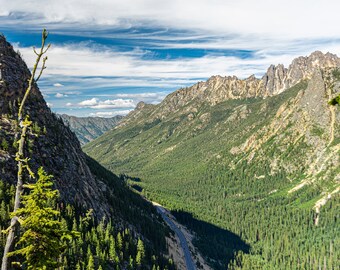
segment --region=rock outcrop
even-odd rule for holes
[[[240,79],[235,76],[212,76],[205,82],[199,82],[190,87],[182,88],[168,95],[152,114],[154,119],[158,118],[162,119],[171,113],[177,112],[180,109],[185,106],[191,107],[193,103],[197,103],[205,102],[212,105],[231,99],[258,98],[264,98],[276,95],[304,80],[309,80],[317,69],[340,67],[340,58],[333,54],[329,53],[324,54],[320,51],[316,51],[309,56],[303,57],[299,57],[293,60],[287,69],[282,64],[276,65],[271,65],[261,79],[257,78],[253,75],[245,79]],[[149,107],[144,105],[139,107],[135,110],[141,111],[144,108],[149,110]],[[129,122],[129,116],[124,120]],[[137,115],[133,111],[130,115]],[[124,126],[124,121],[121,122]]]
[[[25,109],[30,118],[34,123],[34,127],[29,132],[26,152],[31,158],[30,163],[35,172],[39,166],[43,166],[48,173],[54,176],[56,188],[60,190],[62,199],[67,202],[80,205],[88,209],[93,208],[98,216],[102,216],[109,212],[109,208],[103,199],[103,193],[106,186],[91,173],[86,161],[86,155],[82,152],[80,144],[74,133],[59,120],[57,116],[52,113],[46,104],[38,87],[34,85],[26,104]],[[16,182],[17,165],[14,159],[16,151],[14,145],[18,105],[23,96],[27,86],[30,73],[25,63],[3,36],[0,36],[0,72],[1,76],[0,85],[0,141],[6,140],[9,146],[8,149],[0,149],[0,179],[13,183]]]

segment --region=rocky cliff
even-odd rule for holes
[[[31,162],[32,168],[36,171],[39,166],[43,166],[48,173],[54,176],[56,186],[61,192],[62,199],[67,202],[81,205],[88,209],[93,208],[99,217],[109,212],[109,207],[105,202],[103,195],[106,186],[100,181],[94,177],[87,164],[85,155],[82,151],[79,142],[73,132],[60,121],[50,110],[46,104],[38,87],[35,84],[26,105],[25,109],[34,123],[33,127],[29,132],[27,148],[26,151],[31,158]],[[13,183],[16,181],[16,165],[14,158],[16,150],[14,141],[16,130],[16,114],[18,110],[18,105],[27,87],[30,72],[18,53],[14,51],[12,46],[7,42],[3,36],[0,36],[0,127],[0,141],[6,141],[8,146],[0,150],[0,179]]]
[[[152,205],[127,187],[125,179],[108,171],[98,163],[83,153],[81,146],[75,134],[63,122],[60,117],[52,113],[46,104],[36,83],[26,103],[25,109],[33,123],[28,132],[25,153],[30,159],[29,163],[32,170],[37,171],[38,167],[43,166],[46,172],[53,175],[55,186],[59,191],[62,201],[74,205],[77,212],[92,209],[97,221],[101,220],[103,216],[114,221],[114,225],[117,229],[128,228],[132,231],[134,236],[142,238],[147,248],[155,253],[166,252],[165,237],[167,230]],[[17,118],[18,105],[26,89],[30,72],[18,53],[14,52],[13,47],[6,41],[4,37],[0,35],[0,152],[0,185],[4,181],[15,185],[17,174],[17,165],[15,161],[15,155],[17,146],[16,142]],[[34,181],[26,177],[26,181]]]
[[[253,75],[245,79],[240,79],[235,76],[213,76],[205,82],[200,82],[190,87],[182,88],[168,95],[152,114],[153,119],[166,117],[168,114],[173,113],[185,107],[189,110],[191,105],[198,102],[206,102],[211,105],[214,105],[227,100],[234,99],[254,98],[255,97],[263,98],[276,95],[304,80],[310,79],[315,71],[321,68],[334,68],[340,66],[340,58],[333,54],[329,53],[324,54],[320,51],[316,51],[309,56],[303,57],[299,57],[293,60],[287,69],[281,64],[276,65],[271,65],[261,79],[257,78]],[[124,120],[129,122],[129,116]],[[136,112],[131,112],[131,115],[135,115]]]

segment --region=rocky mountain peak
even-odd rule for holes
[[[294,59],[287,69],[282,64],[276,65],[278,66],[271,65],[268,69],[266,73],[262,78],[264,88],[263,92],[264,96],[270,96],[278,94],[282,92],[286,89],[291,87],[300,81],[306,79],[310,79],[314,72],[318,69],[328,68],[332,68],[340,66],[340,59],[336,55],[329,53],[325,54],[319,51],[314,51],[311,55],[307,56],[302,56]]]
[[[18,98],[19,97],[23,96],[28,84],[27,80],[30,76],[30,73],[25,62],[21,58],[20,54],[16,53],[13,48],[12,45],[7,42],[4,36],[0,36],[0,113],[8,113],[9,107],[13,106],[15,108]],[[29,112],[33,104],[37,103],[36,105],[45,112],[49,110],[40,92],[34,84],[33,86],[31,95],[27,102],[27,106],[26,108]]]
[[[325,54],[319,51],[315,51],[311,55],[299,57],[293,60],[287,69],[283,64],[274,65],[270,65],[263,77],[260,80],[253,75],[245,79],[240,79],[235,76],[226,76],[214,75],[204,82],[199,82],[190,87],[182,88],[168,95],[153,114],[154,118],[163,118],[170,113],[176,112],[180,108],[189,104],[194,104],[191,106],[198,106],[198,103],[208,102],[211,106],[229,99],[237,99],[257,97],[265,97],[277,95],[301,81],[301,80],[310,79],[317,69],[332,68],[340,66],[340,60],[336,55],[329,53]],[[139,105],[138,110],[145,107]]]
[[[146,102],[140,101],[136,106],[136,110],[139,110],[144,108],[146,104],[144,103]]]
[[[331,68],[336,67],[340,65],[340,59],[336,55],[329,53],[324,54],[319,51],[315,51],[309,56],[303,57],[299,57],[293,60],[291,65],[289,67],[287,77],[291,80],[293,84],[296,80],[310,78],[316,69],[325,68]]]

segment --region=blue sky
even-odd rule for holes
[[[336,54],[340,54],[340,17],[338,13],[340,5],[337,1],[323,1],[309,0],[295,1],[289,0],[277,2],[265,0],[252,1],[248,0],[175,0],[171,1],[155,0],[72,0],[46,1],[0,0],[0,30],[21,54],[31,68],[34,58],[32,46],[39,46],[42,27],[50,32],[48,41],[52,44],[46,71],[40,83],[40,88],[53,111],[78,116],[110,116],[127,113],[134,108],[139,101],[158,103],[169,93],[181,87],[188,86],[208,78],[213,75],[235,75],[241,78],[245,78],[253,74],[260,77],[264,74],[269,65],[282,63],[287,66],[295,57],[308,55],[315,50],[328,51]]]

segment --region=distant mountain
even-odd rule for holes
[[[296,58],[289,67],[271,65],[261,80],[252,76],[243,80],[233,77],[214,76],[207,80],[171,93],[158,105],[141,103],[112,130],[85,146],[85,152],[115,173],[124,173],[142,180],[136,184],[142,187],[148,198],[159,202],[176,211],[178,219],[190,226],[198,235],[196,243],[215,269],[225,269],[229,263],[229,269],[312,269],[321,265],[330,270],[338,265],[340,254],[333,246],[339,247],[339,237],[336,232],[336,217],[339,210],[340,172],[340,145],[339,110],[327,102],[340,93],[340,60],[335,54],[315,52],[309,56]],[[234,253],[241,246],[221,230],[206,226],[202,222],[209,223],[238,235],[251,247],[249,252]]]
[[[69,247],[67,258],[63,262],[65,269],[76,269],[75,263],[86,264],[89,259],[89,252],[97,251],[93,255],[97,270],[100,264],[107,269],[120,269],[129,263],[135,265],[130,256],[136,256],[138,239],[142,239],[146,250],[146,255],[143,264],[146,269],[154,267],[167,267],[174,269],[172,263],[168,264],[162,254],[166,253],[166,237],[168,231],[153,206],[127,187],[123,177],[119,177],[108,171],[95,161],[83,153],[79,141],[69,127],[65,125],[61,119],[50,111],[37,85],[35,83],[25,105],[25,110],[34,124],[30,129],[27,135],[26,154],[30,157],[29,164],[34,173],[42,165],[46,172],[53,175],[53,181],[61,196],[60,206],[62,211],[66,212],[68,226],[82,230],[82,238],[72,242],[72,251]],[[0,35],[0,203],[1,207],[0,228],[5,230],[9,225],[9,214],[13,200],[13,189],[17,179],[16,142],[18,104],[22,99],[26,89],[30,73],[25,63],[3,36]],[[89,221],[82,223],[81,219],[90,208],[93,212],[92,225],[86,225]],[[119,239],[122,250],[116,255],[114,242]],[[4,241],[0,242],[0,257],[2,258]],[[25,181],[30,181],[26,176]],[[114,229],[115,235],[111,235]],[[66,208],[65,203],[69,204]]]
[[[71,116],[64,114],[60,115],[60,116],[64,123],[70,127],[70,128],[76,135],[82,146],[83,145],[93,140],[114,127],[123,119],[123,116],[118,115],[111,118],[93,117],[79,117]]]

